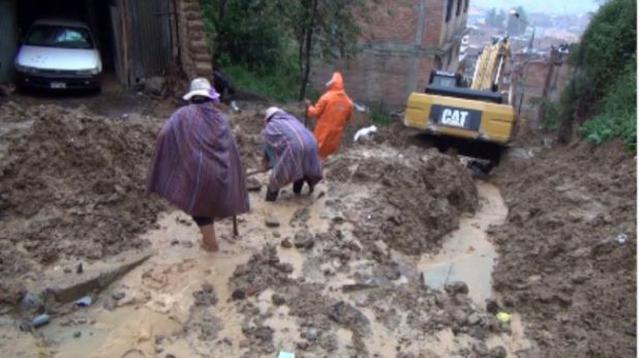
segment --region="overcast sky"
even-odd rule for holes
[[[573,14],[595,11],[599,6],[595,0],[471,0],[471,5],[481,8],[504,8],[506,9],[521,6],[528,12],[542,12],[560,14],[575,13]]]

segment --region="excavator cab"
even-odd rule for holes
[[[444,138],[460,139],[469,142],[482,142],[504,146],[511,140],[516,119],[514,108],[509,104],[505,103],[505,98],[498,90],[498,85],[501,79],[506,60],[510,53],[508,39],[503,39],[485,47],[477,62],[474,76],[470,86],[466,88],[461,74],[441,71],[431,71],[428,85],[423,93],[413,92],[407,102],[404,121],[405,126],[417,129]]]

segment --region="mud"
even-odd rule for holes
[[[14,280],[21,282],[24,274],[39,272],[42,267],[66,258],[95,260],[127,250],[140,248],[148,244],[136,235],[153,226],[159,212],[167,207],[159,201],[145,195],[146,165],[152,153],[154,138],[161,122],[139,117],[123,121],[97,116],[84,108],[66,109],[53,105],[22,107],[10,102],[4,104],[0,113],[0,124],[19,128],[2,137],[3,147],[0,168],[0,213],[3,223],[0,228],[0,271],[3,276],[0,302],[15,303],[18,298],[21,284],[14,284]]]
[[[620,143],[611,143],[595,148],[585,143],[576,143],[567,147],[545,148],[541,146],[527,151],[534,154],[530,156],[509,156],[494,175],[494,181],[501,186],[509,211],[506,224],[491,229],[498,245],[500,257],[493,276],[495,287],[509,307],[522,313],[529,324],[527,332],[539,343],[543,356],[607,356],[630,357],[636,355],[636,184],[636,162],[632,155],[624,150]],[[626,240],[616,241],[621,234]]]
[[[356,222],[356,235],[366,243],[381,240],[390,247],[404,253],[414,255],[438,251],[441,246],[441,238],[458,227],[460,215],[464,212],[474,212],[477,207],[478,194],[470,174],[455,158],[440,153],[434,149],[426,151],[413,147],[401,151],[382,144],[354,148],[349,154],[335,159],[327,171],[327,179],[335,181],[352,183],[355,185],[375,188],[373,195],[362,200],[357,207],[352,209],[354,214],[349,220]]]
[[[22,297],[21,289],[52,273],[74,275],[80,262],[87,273],[114,256],[134,257],[142,247],[155,254],[93,297],[95,302],[88,308],[43,303],[37,311],[48,310],[52,323],[27,334],[17,329],[24,317],[35,313],[3,310],[0,316],[0,349],[17,356],[74,357],[272,357],[280,351],[295,352],[297,357],[505,357],[574,356],[574,349],[586,356],[632,354],[631,319],[635,314],[635,231],[631,219],[635,214],[633,173],[636,165],[614,150],[590,152],[580,145],[563,154],[528,147],[519,155],[511,156],[491,180],[503,188],[509,213],[496,185],[475,181],[456,157],[409,145],[413,139],[398,134],[398,124],[381,129],[377,137],[363,144],[352,144],[347,136],[340,152],[326,163],[326,178],[311,195],[296,196],[286,187],[275,204],[263,201],[268,173],[252,177],[251,212],[238,218],[240,236],[234,239],[230,219],[215,223],[221,251],[212,255],[199,249],[199,232],[189,217],[144,194],[144,176],[157,131],[163,120],[140,112],[140,108],[157,108],[152,104],[110,109],[91,109],[48,105],[26,107],[4,102],[0,116],[0,221],[0,264],[2,300],[13,303]],[[259,168],[261,156],[262,105],[240,103],[241,112],[227,111],[247,170]],[[432,287],[427,279],[440,264],[448,267],[442,286]],[[510,322],[497,320],[497,312],[511,313]],[[367,117],[355,117],[354,123],[369,125]],[[623,232],[629,240],[621,245],[615,240]],[[301,116],[296,104],[284,108]],[[599,169],[585,170],[595,161]]]

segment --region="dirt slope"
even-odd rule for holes
[[[24,107],[8,102],[2,106],[0,122],[7,131],[0,156],[0,214],[2,218],[0,229],[0,272],[3,276],[0,301],[15,301],[21,287],[13,285],[13,281],[21,281],[21,275],[29,271],[38,272],[40,267],[66,257],[96,259],[145,245],[136,234],[148,229],[155,221],[158,213],[165,207],[160,201],[145,195],[146,170],[160,122],[138,116],[124,121],[108,119],[91,113],[85,108],[71,110],[52,105]]]
[[[507,222],[493,230],[501,255],[493,275],[495,288],[504,296],[505,303],[522,313],[530,324],[528,332],[539,344],[544,356],[555,357],[582,356],[596,356],[635,357],[636,353],[636,184],[636,161],[618,142],[594,148],[584,142],[571,146],[546,150],[530,159],[511,157],[504,162],[495,174],[495,180],[500,186],[510,211]],[[624,239],[626,234],[626,242],[617,242],[616,238]]]

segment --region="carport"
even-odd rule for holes
[[[13,61],[20,44],[20,40],[26,33],[33,22],[41,18],[58,18],[83,21],[91,28],[101,55],[105,76],[113,76],[126,87],[134,85],[146,78],[165,75],[173,65],[180,66],[182,55],[180,49],[185,46],[180,43],[179,35],[186,39],[183,33],[179,34],[178,25],[185,21],[179,11],[186,6],[193,9],[193,3],[189,0],[50,0],[46,1],[34,0],[0,0],[0,82],[9,82],[13,74]],[[199,18],[199,4],[197,6]]]

